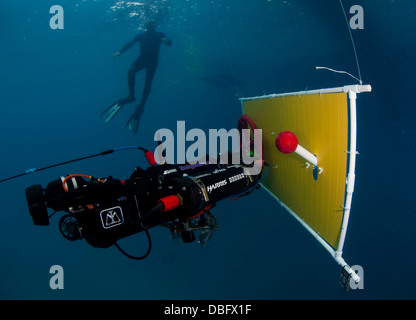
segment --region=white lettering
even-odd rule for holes
[[[228,164],[229,146],[229,140],[231,137],[231,144],[232,164],[240,164],[242,158],[243,164],[250,167],[246,169],[245,174],[254,175],[260,174],[262,169],[262,130],[253,129],[254,139],[250,140],[251,130],[245,129],[242,130],[243,137],[240,137],[238,129],[232,129],[228,131],[224,129],[209,129],[209,164],[217,164],[218,153],[220,152],[220,164]],[[170,129],[161,129],[157,130],[154,136],[154,141],[160,142],[153,154],[158,155],[157,163],[162,164],[166,162],[170,164],[183,164],[187,163],[191,164],[200,163],[201,159],[205,164],[206,158],[206,147],[207,139],[203,130],[199,129],[191,129],[187,134],[185,128],[185,121],[177,121],[176,146],[176,163],[175,160],[175,135]],[[186,151],[185,142],[193,142]],[[243,150],[240,150],[240,141],[243,141]],[[218,137],[220,141],[220,148],[218,151]]]
[[[350,20],[350,28],[354,30],[359,29],[364,29],[364,10],[362,6],[358,5],[355,5],[350,8],[350,14],[355,14]]]
[[[57,5],[53,5],[50,9],[50,14],[54,14],[55,15],[51,17],[50,22],[50,28],[53,30],[60,29],[64,29],[64,11],[62,7],[62,6]]]
[[[54,274],[51,278],[49,282],[50,288],[54,290],[59,289],[64,289],[64,272],[62,266],[58,265],[52,265],[49,272],[50,274]]]
[[[173,304],[169,307],[165,307],[164,314],[167,315],[191,315],[193,319],[195,317],[198,311],[198,307],[184,307],[174,306],[174,304]]]

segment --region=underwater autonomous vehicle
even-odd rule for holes
[[[169,229],[174,239],[182,238],[183,242],[188,243],[196,241],[195,232],[200,230],[199,243],[204,247],[218,227],[215,216],[209,211],[219,201],[231,196],[241,196],[251,193],[258,185],[262,174],[246,175],[244,166],[239,164],[231,165],[200,163],[192,165],[175,165],[169,164],[155,165],[155,161],[150,160],[151,166],[145,170],[136,167],[130,178],[122,181],[111,177],[98,179],[84,175],[75,174],[60,178],[49,183],[45,189],[38,185],[32,185],[26,189],[26,196],[31,216],[35,225],[45,226],[49,224],[48,208],[53,210],[66,212],[59,221],[59,228],[63,236],[69,240],[85,239],[91,246],[105,248],[115,245],[120,249],[116,240],[144,231],[149,239],[149,249],[145,256],[136,259],[144,258],[150,251],[150,238],[147,230],[156,226],[163,226]],[[152,153],[148,150],[146,158],[151,159]],[[134,257],[121,250],[129,258]]]
[[[240,151],[220,155],[221,160],[209,158],[209,160],[192,164],[169,164],[165,162],[158,164],[153,152],[140,147],[125,147],[109,150],[98,154],[69,161],[39,169],[26,170],[23,174],[6,179],[0,182],[26,174],[94,157],[107,155],[117,151],[136,149],[143,151],[150,166],[144,170],[138,166],[127,180],[120,180],[112,177],[98,178],[82,174],[74,174],[63,177],[51,182],[44,188],[38,184],[26,188],[26,196],[29,210],[35,225],[47,227],[51,216],[58,212],[66,212],[59,221],[59,229],[64,237],[71,241],[85,239],[92,247],[107,248],[114,245],[126,256],[133,259],[144,259],[151,251],[151,240],[148,229],[158,226],[166,227],[171,233],[172,239],[177,240],[181,238],[186,243],[194,242],[198,233],[198,241],[204,248],[218,227],[217,219],[210,212],[217,202],[230,197],[237,198],[248,195],[257,188],[264,177],[263,168],[268,165],[257,156],[260,152],[254,142],[254,138],[243,145],[244,138],[240,138]],[[138,257],[128,254],[117,244],[117,240],[144,231],[149,241],[149,247],[145,255]],[[239,132],[250,130],[247,121],[239,120]],[[253,161],[248,164],[244,163],[244,152],[252,154]],[[52,214],[48,214],[48,209],[54,210]]]

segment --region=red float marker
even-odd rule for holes
[[[317,157],[307,150],[300,145],[297,138],[295,134],[289,131],[285,131],[280,133],[279,134],[275,141],[276,146],[280,152],[285,154],[289,154],[294,152],[299,155],[314,166],[317,167],[318,165],[318,161]]]

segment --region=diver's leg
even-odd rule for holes
[[[136,100],[135,97],[135,79],[136,73],[142,70],[145,66],[143,59],[139,57],[131,66],[129,69],[128,74],[128,81],[129,95],[127,98],[123,99],[122,100],[124,104],[132,102]]]
[[[153,64],[149,66],[146,69],[145,83],[142,95],[142,99],[138,107],[144,108],[145,103],[146,103],[151,91],[152,83],[156,70],[157,64]]]
[[[139,121],[142,114],[144,110],[144,106],[150,94],[152,83],[154,76],[156,70],[157,64],[155,64],[148,67],[147,66],[146,71],[145,84],[143,92],[141,101],[127,123],[126,127],[129,131],[130,130],[136,134],[137,133]]]
[[[129,99],[132,101],[136,100],[135,99],[135,76],[138,70],[136,70],[134,63],[130,68],[128,74],[128,80],[129,96],[125,99]]]
[[[139,58],[133,63],[129,69],[128,74],[129,97],[121,99],[117,101],[111,105],[105,110],[101,113],[101,117],[103,118],[106,123],[109,123],[121,109],[125,104],[135,101],[134,86],[135,88],[135,77],[136,73],[144,68],[143,60]]]

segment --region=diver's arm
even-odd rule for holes
[[[138,42],[140,38],[140,34],[134,38],[134,39],[123,46],[122,49],[114,54],[113,57],[116,57],[128,50],[137,42]]]

